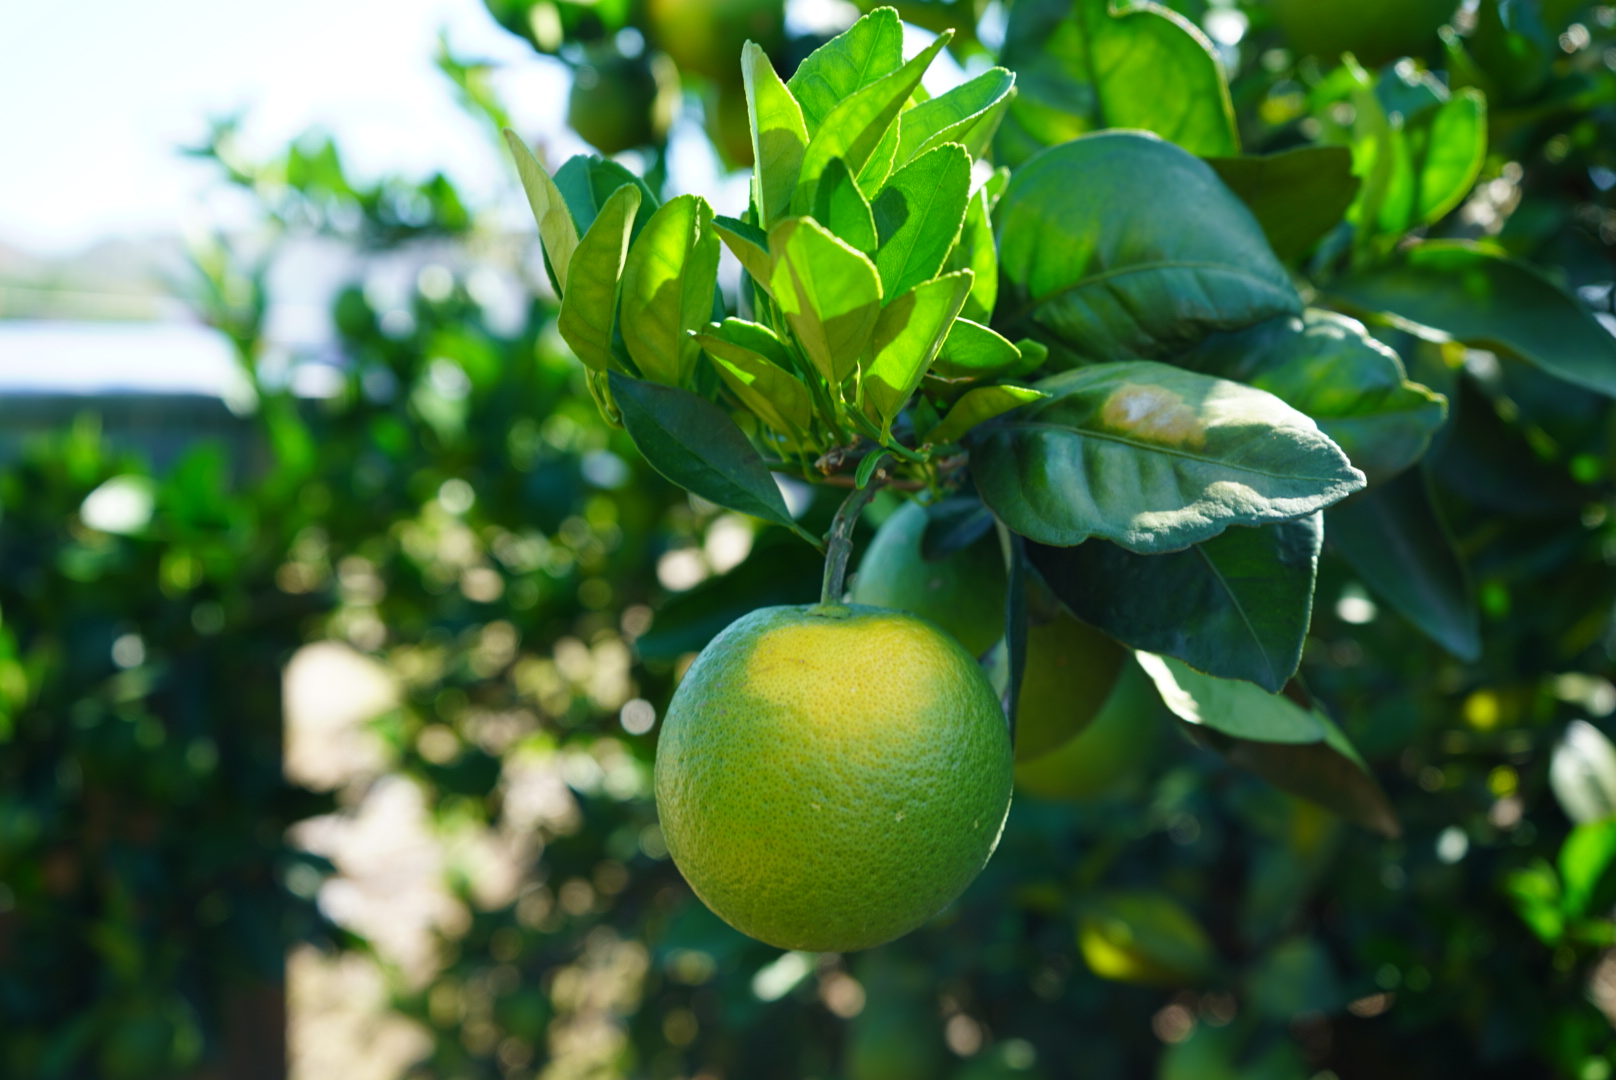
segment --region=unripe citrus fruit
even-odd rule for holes
[[[1314,55],[1333,66],[1344,52],[1351,52],[1363,65],[1372,68],[1420,50],[1434,39],[1438,28],[1452,15],[1457,5],[1454,0],[1271,0],[1276,19],[1293,45],[1303,53]]]
[[[587,61],[576,69],[568,100],[567,123],[587,142],[604,154],[614,154],[664,139],[675,115],[679,96],[677,72],[664,55],[630,58],[609,47],[590,51]]]
[[[742,48],[749,39],[772,55],[784,41],[784,0],[650,0],[648,8],[654,43],[672,57],[681,68],[717,80],[735,81],[739,78]]]
[[[1100,712],[1109,697],[1127,652],[1111,638],[1062,610],[1051,622],[1028,627],[1027,658],[1018,705],[1014,756],[1018,763],[1030,761],[1053,751],[1080,734]]]
[[[959,895],[991,856],[1008,811],[1013,764],[1007,728],[993,689],[973,658],[937,626],[901,612],[840,604],[764,608],[738,619],[703,650],[684,677],[669,706],[657,750],[654,789],[669,851],[693,890],[716,914],[743,932],[779,948],[847,952],[880,944],[918,927]]]
[[[910,501],[891,514],[881,525],[860,562],[851,594],[853,602],[912,612],[935,623],[956,637],[974,657],[983,655],[1004,635],[1006,579],[1003,558],[996,536],[991,533],[943,559],[931,562],[923,557],[920,544],[927,524],[926,510]]]
[[[1149,677],[1132,661],[1124,664],[1113,688],[1098,715],[1082,733],[1050,753],[1034,761],[1019,763],[1015,769],[1016,786],[1023,792],[1043,798],[1082,802],[1125,789],[1131,784],[1137,784],[1155,749],[1166,711]]]

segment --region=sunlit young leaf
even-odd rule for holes
[[[743,83],[747,100],[754,161],[753,200],[766,227],[785,214],[796,186],[808,140],[802,109],[775,71],[766,53],[754,43],[747,41],[742,60]]]
[[[894,173],[871,204],[879,245],[874,258],[888,302],[937,275],[955,242],[964,220],[970,185],[970,158],[959,144],[945,144],[917,158]]]
[[[870,359],[861,376],[861,385],[867,409],[873,412],[885,432],[919,384],[923,375],[945,340],[971,286],[971,271],[961,271],[919,285],[882,308],[874,330]]]
[[[553,181],[521,139],[513,131],[506,129],[503,134],[517,166],[518,172],[538,227],[542,243],[557,282],[565,284],[572,254],[579,242],[579,235],[563,197]]]
[[[939,445],[957,442],[976,426],[1030,402],[1039,400],[1047,395],[1030,388],[1004,385],[975,388],[962,396],[937,427],[926,434],[925,442]]]
[[[869,259],[810,218],[784,220],[770,232],[769,248],[773,255],[771,289],[798,341],[833,390],[852,374],[869,345],[881,307],[881,283],[875,268]]]
[[[561,336],[585,364],[596,371],[606,371],[612,362],[612,343],[619,282],[631,240],[631,229],[642,198],[638,185],[624,184],[607,200],[572,254],[557,324]]]
[[[800,64],[786,85],[800,104],[809,136],[815,135],[825,119],[837,105],[860,90],[898,69],[902,64],[903,31],[897,12],[891,8],[880,8],[857,20],[849,29],[818,48]]]
[[[699,350],[689,332],[705,326],[711,317],[719,258],[719,239],[712,229],[712,208],[700,196],[682,195],[668,201],[654,213],[631,247],[623,269],[621,292],[621,334],[630,355],[644,377],[672,386],[690,386]]]

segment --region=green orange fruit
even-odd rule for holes
[[[1119,792],[1137,784],[1158,746],[1157,740],[1167,714],[1151,680],[1136,663],[1129,661],[1123,665],[1113,688],[1097,716],[1082,733],[1050,753],[1034,761],[1018,763],[1015,770],[1017,789],[1025,793],[1048,799],[1082,802]]]
[[[664,140],[675,116],[679,98],[677,72],[667,58],[657,54],[630,58],[609,47],[591,50],[585,62],[576,69],[568,100],[567,123],[588,143],[607,156]]]
[[[721,81],[739,81],[743,45],[750,39],[772,55],[784,42],[784,0],[650,0],[648,10],[653,43],[672,57],[680,68]]]
[[[925,559],[920,546],[927,524],[927,511],[917,503],[907,502],[884,521],[862,557],[851,593],[852,602],[912,612],[937,624],[957,638],[973,656],[982,656],[1004,635],[1006,579],[1003,558],[997,539],[991,532],[970,545],[936,561]]]
[[[720,152],[726,164],[732,167],[749,167],[754,161],[748,106],[743,85],[736,83],[722,84],[707,97],[705,116],[708,136]]]
[[[1438,28],[1454,13],[1456,0],[1270,0],[1276,19],[1291,44],[1300,52],[1315,56],[1333,66],[1343,53],[1351,52],[1361,64],[1372,68],[1420,51],[1434,40]]]
[[[689,669],[669,705],[657,750],[654,789],[668,850],[693,890],[715,913],[740,931],[779,948],[843,952],[879,945],[922,925],[961,893],[992,855],[1009,809],[1013,757],[999,701],[976,660],[934,624],[897,611],[834,604],[763,608],[737,620],[706,647]]]
[[[1111,693],[1128,653],[1110,637],[1061,610],[1052,621],[1028,628],[1026,663],[1018,705],[1014,755],[1018,763],[1028,762],[1052,752],[1083,732],[1101,711]]]

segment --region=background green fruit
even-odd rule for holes
[[[1084,731],[1106,703],[1128,653],[1112,639],[1062,610],[1053,621],[1029,627],[1026,665],[1017,712],[1016,762],[1028,762],[1054,751]]]
[[[743,932],[778,948],[850,952],[889,941],[921,925],[959,895],[991,856],[1008,810],[1013,772],[1008,732],[997,697],[975,659],[935,625],[898,611],[860,606],[767,607],[743,616],[712,641],[693,663],[670,702],[656,751],[653,789],[667,847],[692,889],[716,914]]]
[[[743,86],[738,83],[720,84],[707,98],[706,115],[706,131],[730,167],[751,167],[754,159],[747,102]]]
[[[750,39],[772,55],[784,41],[784,0],[649,0],[649,15],[654,41],[676,61],[680,68],[718,80],[733,82],[739,78],[741,48]]]
[[[567,123],[587,142],[606,156],[664,140],[674,118],[679,98],[677,72],[667,58],[658,54],[633,58],[626,57],[612,48],[592,50],[585,63],[577,68],[568,101]]]
[[[908,611],[932,621],[956,637],[973,656],[982,656],[1003,636],[1006,581],[1002,553],[992,531],[973,544],[939,561],[927,561],[920,552],[927,519],[925,508],[909,501],[885,519],[861,560],[851,594],[853,602]]]
[[[1129,658],[1122,666],[1114,686],[1098,715],[1080,735],[1035,761],[1017,764],[1015,771],[1017,790],[1043,798],[1081,802],[1135,787],[1158,745],[1159,736],[1168,714],[1149,677]]]
[[[1302,53],[1313,55],[1333,66],[1343,52],[1350,52],[1364,65],[1372,68],[1421,50],[1434,40],[1437,29],[1454,13],[1455,0],[1271,0],[1274,13],[1291,44]]]

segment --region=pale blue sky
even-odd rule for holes
[[[548,144],[553,162],[586,148],[562,124],[568,82],[563,68],[497,27],[479,0],[279,0],[272,4],[225,0],[78,0],[74,3],[0,0],[0,192],[0,241],[42,254],[66,254],[104,237],[172,234],[205,214],[197,199],[212,174],[205,166],[179,158],[173,148],[200,136],[207,116],[248,107],[248,143],[268,152],[315,125],[334,131],[353,171],[365,177],[392,170],[418,175],[443,167],[477,205],[511,186],[507,170],[481,129],[460,111],[432,62],[438,29],[446,27],[457,53],[501,62],[498,85],[525,137]],[[712,154],[698,137],[674,148],[677,185],[721,199]],[[847,20],[857,13],[842,0],[792,0],[792,21],[803,28]],[[963,77],[955,65],[941,57],[926,83],[935,93]],[[906,51],[917,51],[931,35],[911,29]]]

